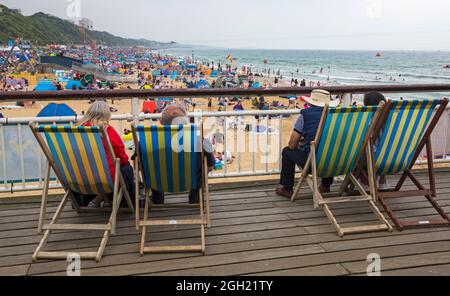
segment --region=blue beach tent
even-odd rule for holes
[[[199,80],[196,84],[195,87],[198,88],[210,88],[210,87],[209,83],[205,80],[201,79],[203,80]]]
[[[74,88],[77,89],[81,89],[82,87],[81,82],[77,80],[69,80],[66,85],[65,88],[65,89],[69,90],[73,90]]]
[[[38,82],[38,83],[34,89],[36,91],[55,91],[57,90],[56,86],[51,82],[53,81],[47,80],[42,80]]]
[[[40,111],[37,117],[45,117],[66,116],[75,116],[77,115],[75,111],[67,105],[66,104],[62,104],[50,103]]]
[[[258,82],[254,82],[252,85],[253,88],[260,88],[261,86],[262,85]]]

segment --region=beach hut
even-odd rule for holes
[[[57,90],[56,86],[51,82],[53,81],[47,80],[42,80],[38,82],[38,83],[34,89],[36,91],[55,91]]]
[[[75,111],[66,104],[64,104],[50,103],[40,111],[37,117],[45,117],[66,116],[75,116],[77,115]]]

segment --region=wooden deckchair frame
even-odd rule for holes
[[[449,100],[445,98],[439,101],[439,107],[436,111],[424,133],[422,138],[413,156],[410,166],[402,174],[394,189],[386,191],[379,191],[376,180],[377,177],[375,163],[372,164],[372,172],[369,177],[375,185],[375,195],[377,199],[386,211],[398,230],[402,230],[406,228],[440,225],[450,225],[450,218],[435,200],[436,196],[436,192],[434,166],[432,147],[431,135],[448,104]],[[414,196],[424,196],[430,203],[442,219],[408,221],[400,220],[388,204],[385,199],[405,197],[412,197]],[[422,185],[412,172],[414,166],[424,147],[426,149],[427,167],[430,186],[429,189]],[[388,100],[380,118],[374,129],[370,142],[371,148],[376,140],[381,134],[382,130],[385,125],[393,104],[392,100]],[[408,177],[418,189],[415,190],[399,191]],[[375,160],[374,152],[372,148],[372,152],[371,158],[374,163]]]
[[[144,181],[145,202],[143,219],[140,218],[139,191],[139,178],[140,172],[143,172],[142,161],[142,156],[140,150],[136,125],[132,122],[132,130],[135,147],[136,155],[134,162],[136,181],[136,209],[135,213],[136,225],[137,230],[141,229],[140,254],[142,256],[148,253],[162,253],[185,252],[200,252],[204,255],[206,250],[205,239],[205,225],[210,228],[210,217],[209,196],[208,181],[207,162],[204,156],[203,145],[203,124],[198,125],[201,132],[200,150],[201,148],[201,188],[199,194],[199,205],[188,205],[184,204],[174,205],[153,205],[150,196],[151,188],[146,188]],[[147,227],[154,226],[161,226],[165,225],[200,225],[200,245],[159,246],[153,246],[151,247],[145,246],[147,230]],[[200,213],[200,219],[186,219],[164,220],[155,220],[149,221],[149,208],[179,208],[184,207],[192,208],[199,207]]]
[[[392,227],[375,204],[375,199],[374,195],[375,185],[372,177],[369,181],[370,194],[367,194],[363,187],[355,176],[356,168],[356,164],[353,171],[346,175],[344,180],[337,193],[330,193],[324,194],[320,193],[318,184],[316,152],[317,146],[321,139],[325,126],[326,119],[329,112],[329,107],[327,104],[324,108],[315,140],[311,142],[311,151],[304,168],[300,167],[301,171],[301,175],[300,180],[292,194],[291,201],[294,202],[304,182],[306,182],[311,189],[313,194],[314,207],[323,209],[326,215],[335,228],[339,236],[342,237],[346,234],[371,232],[374,231],[392,231]],[[380,224],[350,227],[341,227],[332,212],[329,205],[333,204],[350,203],[354,202],[368,202],[370,208],[378,219],[383,223]],[[372,155],[371,148],[368,144],[371,133],[374,127],[373,123],[377,121],[381,110],[377,110],[374,115],[372,121],[364,138],[357,159],[360,159],[363,154],[370,159]],[[356,188],[360,195],[352,196],[343,196],[349,184],[353,184]],[[373,173],[372,167],[370,167],[369,174]],[[369,161],[367,165],[371,166],[373,162]],[[380,105],[380,109],[384,107]],[[310,168],[312,172],[309,174]]]
[[[95,259],[98,263],[101,260],[110,234],[115,235],[117,214],[119,209],[122,198],[124,195],[130,211],[135,211],[124,180],[120,170],[120,163],[119,159],[115,157],[114,151],[104,126],[100,126],[100,131],[103,138],[106,142],[108,151],[114,162],[115,166],[115,175],[113,197],[111,214],[107,224],[61,224],[57,222],[69,198],[77,212],[95,212],[104,211],[104,209],[92,209],[84,207],[80,207],[72,191],[64,183],[62,178],[63,174],[59,171],[52,154],[46,142],[38,130],[39,124],[31,122],[29,125],[38,143],[47,159],[44,183],[38,227],[38,232],[44,235],[31,258],[35,262],[41,259],[57,259],[66,260],[68,255],[75,253],[79,255],[81,259]],[[103,235],[99,247],[96,252],[76,252],[62,251],[52,252],[42,251],[43,246],[45,245],[52,230],[98,231],[102,231]],[[50,168],[52,168],[57,178],[64,189],[65,193],[49,223],[45,224],[45,216],[47,211],[48,193],[50,178]]]

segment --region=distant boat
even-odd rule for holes
[[[379,52],[377,52],[376,55],[376,57],[381,57],[381,53]]]

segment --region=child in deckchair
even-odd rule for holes
[[[293,191],[295,172],[295,166],[297,165],[303,168],[307,161],[310,151],[310,143],[315,139],[316,135],[322,115],[323,107],[327,104],[331,107],[336,107],[340,104],[339,100],[332,100],[330,93],[324,90],[315,90],[311,93],[311,97],[303,97],[303,99],[311,106],[307,109],[302,110],[294,126],[294,130],[290,138],[288,146],[283,149],[282,154],[282,166],[280,178],[280,183],[282,186],[276,189],[276,194],[284,197],[291,198]],[[319,189],[322,193],[330,192],[330,187],[333,182],[333,178],[322,178],[322,183]],[[301,146],[302,137],[305,140]]]
[[[125,146],[116,130],[108,124],[111,118],[110,106],[105,101],[95,101],[89,108],[82,119],[75,125],[82,126],[97,126],[101,125],[105,126],[110,141],[114,151],[115,156],[120,159],[120,170],[126,184],[129,195],[133,196],[135,195],[134,178],[134,173],[129,161],[128,156],[125,151]],[[101,202],[104,201],[103,206],[106,207],[111,206],[110,200],[112,200],[112,194],[92,196],[82,195],[75,192],[75,197],[81,206],[86,206],[93,208],[97,208],[101,206]],[[109,154],[105,141],[103,139],[103,145],[107,155],[109,169],[113,180],[115,175],[115,170],[112,158]],[[122,202],[124,207],[126,204],[125,199]]]

